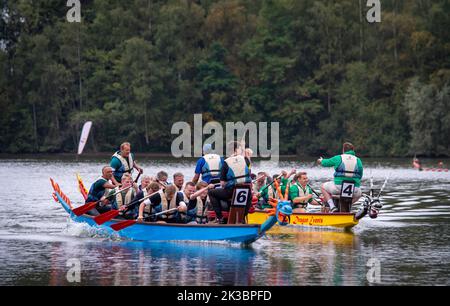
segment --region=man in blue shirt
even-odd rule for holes
[[[216,222],[223,224],[227,221],[223,218],[221,200],[226,201],[227,205],[226,210],[228,211],[230,207],[228,201],[232,198],[234,190],[237,185],[249,185],[251,189],[252,179],[251,181],[250,161],[244,154],[243,150],[238,142],[233,142],[228,145],[231,145],[234,153],[224,161],[223,168],[222,166],[219,178],[222,188],[209,190],[208,194],[213,208],[216,214]],[[245,214],[246,215],[251,205],[251,196],[247,196],[247,200]]]
[[[204,156],[200,158],[197,162],[194,177],[192,181],[195,185],[197,183],[201,174],[201,180],[209,184],[215,184],[220,182],[220,175],[224,160],[217,154],[212,153],[212,148],[211,144],[205,144],[203,147],[203,152]]]

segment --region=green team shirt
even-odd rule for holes
[[[311,189],[307,184],[306,188],[304,188],[299,184],[293,184],[290,186],[289,193],[289,198],[292,202],[296,197],[300,197],[300,188],[302,189],[305,196],[309,194],[313,194]],[[314,200],[313,199],[312,197],[311,199],[307,200],[306,203],[310,203]]]
[[[287,185],[291,183],[291,180],[284,177],[282,177],[281,180],[280,188],[283,196],[285,195],[285,193]]]
[[[266,200],[270,199],[269,198],[269,191],[268,191],[270,187],[263,186],[263,187],[259,189],[259,191],[261,195],[261,197],[265,199]]]
[[[261,192],[261,196],[265,198],[264,199],[268,200],[268,192],[269,188],[273,188],[275,195],[277,192],[275,188],[273,183],[270,187],[266,188],[266,186],[264,186],[258,191]],[[286,188],[287,184],[291,181],[283,177],[281,179],[280,188],[282,192],[283,196],[284,195]],[[260,190],[265,189],[262,191]]]
[[[329,159],[323,159],[321,163],[322,166],[327,167],[333,167],[336,169],[335,170],[341,165],[342,161],[341,155],[337,155]],[[334,180],[335,185],[341,185],[344,180],[352,181],[355,183],[355,187],[360,187],[360,183],[361,179],[360,178],[340,177],[336,177],[335,175]],[[357,158],[357,168],[360,169],[361,174],[361,178],[363,174],[363,166],[361,161],[360,158]],[[348,151],[343,154],[347,154],[355,156],[355,152],[353,151]]]
[[[276,196],[277,192],[275,188],[273,183],[270,187],[263,186],[259,191],[261,193],[261,197],[263,197],[267,202],[269,198],[269,188],[272,188]],[[291,182],[287,179],[283,177],[281,179],[280,188],[282,192],[283,196],[285,193],[286,187],[288,183],[290,183]],[[273,207],[269,204],[266,204],[261,207],[263,208],[271,208]]]
[[[264,186],[258,191],[261,193],[261,197],[265,199],[267,202],[269,199],[269,188],[273,188],[273,185],[270,186],[266,188],[266,186]],[[272,206],[270,204],[266,203],[262,205],[263,210],[265,208],[272,208]]]

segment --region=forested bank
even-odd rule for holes
[[[280,154],[302,154],[335,153],[343,140],[354,142],[360,153],[373,156],[450,155],[450,1],[440,0],[433,1],[381,0],[381,23],[368,23],[365,17],[368,8],[363,0],[320,1],[304,0],[179,0],[81,1],[82,23],[68,23],[66,1],[1,1],[0,26],[0,153],[75,152],[82,124],[89,119],[95,123],[86,151],[111,151],[126,139],[132,143],[135,152],[168,152],[175,136],[171,134],[172,123],[179,121],[193,122],[193,113],[203,113],[203,120],[230,121],[280,122]]]

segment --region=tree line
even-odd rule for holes
[[[175,136],[170,134],[172,123],[179,121],[193,122],[193,113],[202,113],[204,120],[227,121],[280,122],[280,153],[285,154],[334,154],[344,140],[354,142],[360,154],[369,156],[450,155],[450,0],[381,0],[381,23],[368,23],[365,17],[368,8],[364,0],[127,0],[81,0],[82,23],[68,23],[65,1],[1,0],[0,36],[0,153],[75,152],[82,124],[89,119],[95,123],[87,151],[112,151],[124,140],[132,142],[134,152],[168,152]]]

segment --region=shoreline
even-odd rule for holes
[[[84,160],[86,159],[111,157],[113,153],[107,152],[85,153],[81,155],[74,153],[69,153],[18,153],[17,154],[11,153],[0,153],[0,159],[37,159],[56,158],[69,159]],[[136,159],[143,158],[147,158],[178,159],[182,160],[191,159],[195,160],[200,157],[174,157],[171,153],[159,152],[148,152],[144,153],[138,152],[134,152]],[[318,156],[288,154],[284,155],[280,155],[278,159],[283,160],[301,159],[313,160],[319,157]],[[361,158],[378,159],[411,159],[415,156],[363,156],[362,154]],[[450,156],[437,156],[432,157],[424,156],[418,156],[419,158],[429,160],[445,160],[450,159]],[[254,160],[270,160],[270,158],[253,157]],[[324,156],[324,158],[330,158],[325,156]]]

